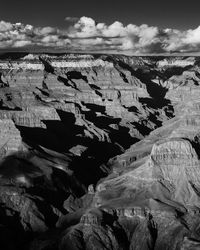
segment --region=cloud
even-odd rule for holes
[[[55,34],[57,31],[57,29],[52,27],[45,27],[41,28],[38,28],[37,30],[38,34],[43,35],[51,34]],[[36,30],[35,31],[36,33]]]
[[[112,24],[108,26],[104,23],[96,23],[92,18],[83,16],[77,21],[71,29],[69,35],[70,37],[77,38],[85,38],[98,36],[105,37],[111,37],[124,36],[126,33],[126,29],[123,25],[123,24],[117,21]]]
[[[187,44],[191,44],[195,45],[200,43],[200,26],[195,29],[193,30],[188,30],[184,39],[183,40],[184,43]]]
[[[51,47],[55,46],[58,47],[63,47],[70,44],[72,42],[68,39],[60,39],[58,35],[48,35],[44,37],[41,40],[40,44],[37,45],[48,47],[50,46]]]
[[[11,30],[13,27],[14,26],[10,23],[4,21],[0,21],[0,32],[5,32]]]
[[[155,49],[155,50],[160,52],[164,50],[162,46],[163,45],[160,40],[159,35],[159,29],[156,27],[152,27],[145,24],[138,26],[131,24],[125,26],[120,22],[116,21],[112,24],[108,25],[104,23],[96,23],[93,19],[84,16],[79,19],[69,30],[68,37],[75,39],[84,39],[81,41],[79,41],[79,44],[85,44],[85,46],[90,45],[100,45],[108,49],[109,45],[112,50],[115,46],[116,50],[131,50],[135,53],[151,53],[151,51]]]
[[[20,23],[13,23],[2,21],[0,21],[0,49],[32,47],[38,46],[43,47],[48,47],[54,49],[71,50],[83,50],[85,49],[93,51],[97,50],[118,51],[129,51],[134,54],[157,53],[167,53],[175,51],[187,52],[194,51],[199,51],[200,47],[200,26],[196,28],[183,31],[175,29],[160,29],[155,26],[150,26],[146,24],[139,25],[131,24],[125,25],[118,21],[116,21],[109,25],[102,22],[98,23],[92,18],[84,16],[80,18],[74,17],[66,17],[65,20],[68,24],[65,29],[60,29],[48,26],[44,27],[34,27],[33,25]]]
[[[31,41],[25,40],[18,40],[20,41],[15,41],[13,45],[13,47],[20,48],[18,47],[23,47],[31,44]]]
[[[73,22],[75,23],[76,22],[80,19],[77,17],[65,17],[65,21],[70,22],[74,23]]]
[[[77,21],[79,22],[76,22],[71,30],[70,34],[69,32],[70,37],[84,38],[89,37],[93,37],[98,35],[96,28],[96,26],[95,22],[92,18],[86,17],[82,17]]]
[[[58,41],[59,39],[57,35],[50,35],[43,37],[41,40],[41,42],[49,44],[49,43],[53,43]]]

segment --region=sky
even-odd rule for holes
[[[53,0],[18,0],[1,0],[0,15],[0,50],[31,50],[73,51],[98,51],[124,52],[128,51],[134,54],[181,52],[198,52],[200,48],[200,20],[199,16],[200,0],[192,0],[188,1],[182,0],[108,0]]]

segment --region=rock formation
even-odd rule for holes
[[[200,62],[198,57],[133,57],[118,55],[50,54],[7,53],[0,55],[0,232],[0,245],[5,249],[55,250],[102,249],[124,250],[169,249],[179,250],[188,249],[199,249],[200,245],[199,225],[200,221],[200,109]]]

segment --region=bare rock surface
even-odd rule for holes
[[[131,57],[119,55],[49,54],[7,53],[0,55],[0,235],[0,243],[6,249],[23,250],[51,250],[106,249],[120,250],[172,249],[176,250],[199,249],[200,243],[199,225],[200,221],[200,106],[199,98],[200,90],[199,57]]]

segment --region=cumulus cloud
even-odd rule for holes
[[[93,42],[95,45],[96,38],[102,38],[101,41],[102,46],[109,47],[108,37],[112,42],[109,46],[113,48],[114,44],[117,50],[125,51],[126,50],[132,51],[134,53],[160,53],[178,51],[184,51],[188,52],[193,51],[198,51],[200,48],[200,26],[195,29],[185,30],[187,31],[182,31],[175,29],[159,29],[158,27],[150,26],[143,24],[139,26],[132,24],[124,25],[120,22],[116,21],[112,24],[108,25],[104,23],[97,23],[91,18],[85,17],[81,17],[71,28],[68,36],[72,38],[83,39],[86,41],[85,39],[89,38],[88,43],[92,44],[91,38],[94,38]]]
[[[57,29],[52,27],[42,27],[44,28],[39,28],[35,29],[35,32],[38,32],[38,34],[43,35],[51,34],[55,34],[57,31]]]
[[[196,45],[200,43],[200,26],[195,29],[193,30],[188,30],[185,37],[184,36],[183,42],[186,44],[191,44]]]
[[[14,26],[10,23],[4,21],[0,21],[0,32],[4,32],[12,29],[13,27]]]
[[[31,44],[31,41],[25,40],[18,40],[20,41],[15,41],[13,45],[13,47],[20,48],[18,47],[23,47]]]
[[[97,35],[96,26],[95,22],[92,18],[86,17],[81,17],[74,25],[73,29],[71,29],[70,34],[69,32],[70,37],[76,37],[80,38],[93,37]]]
[[[77,21],[71,29],[69,35],[70,37],[75,38],[85,38],[97,36],[106,37],[113,37],[122,36],[126,34],[126,29],[123,25],[122,23],[117,21],[112,24],[108,26],[104,23],[97,23],[91,18],[83,16]]]
[[[116,21],[109,25],[102,22],[98,23],[92,18],[84,16],[80,18],[74,17],[66,17],[65,20],[68,24],[65,29],[60,29],[48,26],[46,27],[35,27],[29,24],[15,23],[0,21],[0,49],[11,48],[38,47],[36,46],[47,47],[54,49],[71,50],[83,50],[85,49],[93,51],[97,50],[118,51],[129,51],[134,54],[157,53],[166,53],[176,51],[186,52],[195,51],[199,51],[200,47],[200,26],[194,29],[182,31],[175,29],[160,29],[154,26],[150,26],[146,24],[139,25],[131,24],[125,25],[118,21]]]

